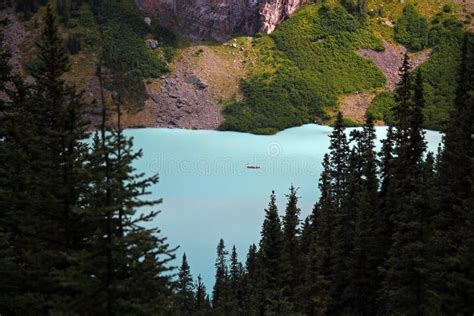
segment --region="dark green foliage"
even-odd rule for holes
[[[182,259],[182,263],[179,269],[178,275],[178,279],[176,288],[176,292],[178,308],[180,315],[191,315],[196,305],[200,308],[204,305],[202,282],[200,283],[198,282],[197,286],[202,288],[198,289],[201,293],[194,294],[194,286],[193,279],[191,274],[189,265],[187,261],[186,254],[184,254]],[[199,299],[199,303],[195,303],[195,299]]]
[[[431,273],[429,255],[433,214],[429,203],[431,199],[430,192],[427,188],[427,180],[423,172],[423,154],[425,150],[424,133],[422,129],[423,120],[422,109],[424,105],[423,82],[420,75],[413,81],[409,72],[408,59],[406,58],[401,70],[402,80],[397,89],[397,103],[394,114],[396,122],[396,128],[393,134],[394,154],[391,169],[391,180],[388,190],[387,203],[392,212],[390,220],[393,226],[392,244],[384,268],[384,279],[381,294],[383,310],[392,312],[396,314],[428,314],[439,313],[439,304],[437,296],[431,291],[433,275]]]
[[[195,293],[194,303],[195,301],[194,311],[195,315],[200,316],[208,315],[210,312],[211,307],[210,305],[209,298],[206,293],[206,288],[203,282],[202,281],[201,275],[198,275],[195,287],[196,290]]]
[[[212,295],[212,306],[213,310],[220,314],[225,314],[229,312],[230,293],[229,282],[229,274],[227,262],[227,257],[228,253],[225,249],[225,245],[223,239],[221,239],[217,247],[217,256],[215,265],[216,273],[215,282]]]
[[[229,104],[224,111],[226,121],[222,124],[221,129],[253,132],[263,134],[270,134],[282,129],[307,123],[329,119],[325,110],[336,105],[338,95],[383,86],[385,80],[382,73],[369,61],[359,56],[354,52],[358,48],[384,49],[382,42],[367,30],[364,21],[350,14],[341,6],[332,6],[310,5],[302,9],[279,27],[272,35],[255,40],[255,45],[260,46],[266,52],[262,59],[262,63],[277,68],[275,73],[259,73],[242,83],[245,101]],[[270,47],[265,46],[267,41],[271,42]]]
[[[166,60],[167,61],[169,62],[175,57],[176,53],[177,38],[175,34],[169,30],[158,25],[155,28],[155,33],[156,37],[159,42]]]
[[[57,0],[56,5],[56,9],[59,16],[64,24],[68,24],[71,14],[71,0]]]
[[[34,13],[36,13],[40,5],[44,5],[47,4],[48,0],[18,0],[14,2],[15,4],[15,8],[16,12],[21,13],[23,18],[25,19],[29,19]]]
[[[408,5],[403,9],[403,14],[398,20],[395,27],[395,40],[413,50],[418,51],[423,49],[427,47],[428,41],[428,33],[429,29],[428,22],[425,18],[419,15],[416,9],[413,5]]]
[[[434,47],[433,52],[429,60],[418,68],[423,73],[426,104],[424,109],[425,123],[425,128],[445,130],[450,117],[450,113],[455,107],[456,92],[459,75],[457,70],[460,66],[462,57],[461,55],[464,32],[462,23],[458,21],[454,15],[450,14],[440,13],[433,19],[429,37],[430,46]]]
[[[238,261],[238,257],[237,252],[235,245],[234,245],[231,252],[230,261],[229,277],[230,295],[230,303],[229,301],[230,309],[234,312],[232,313],[240,314],[243,312],[243,308],[242,304],[243,300],[243,268],[242,264]]]
[[[282,261],[284,266],[283,269],[284,269],[282,277],[286,292],[285,295],[289,298],[290,302],[295,302],[300,298],[296,289],[301,286],[302,276],[303,271],[302,270],[300,244],[299,238],[300,236],[300,221],[299,217],[301,211],[298,207],[298,202],[297,189],[291,185],[289,194],[287,196],[288,201],[286,207],[285,214],[282,219],[283,243],[283,250]],[[294,306],[290,308],[294,311]]]
[[[257,294],[258,277],[257,254],[257,248],[255,244],[254,244],[249,247],[247,255],[244,274],[242,278],[242,304],[244,313],[248,315],[252,315],[256,313],[258,309]]]
[[[290,310],[289,302],[285,294],[281,277],[284,271],[284,267],[282,261],[283,249],[284,245],[280,219],[278,213],[275,194],[272,192],[269,204],[265,212],[265,219],[262,227],[260,245],[258,256],[259,274],[260,274],[258,286],[259,310],[265,314],[287,314]]]
[[[439,184],[440,203],[436,220],[437,235],[436,244],[441,260],[437,269],[444,275],[438,281],[438,290],[443,296],[442,312],[447,314],[458,313],[466,313],[473,308],[474,288],[474,275],[472,266],[473,236],[473,206],[474,152],[474,109],[473,105],[474,79],[473,65],[474,55],[474,40],[472,34],[466,34],[463,45],[462,61],[454,110],[451,115],[451,120],[446,131],[444,142],[445,149],[441,154],[439,165]]]
[[[75,32],[68,37],[67,46],[69,53],[72,55],[78,54],[81,50],[81,36]]]
[[[306,219],[299,234],[296,190],[291,188],[282,228],[279,220],[274,193],[267,209],[259,249],[254,246],[250,248],[243,278],[246,292],[243,306],[246,314],[361,315],[426,315],[463,314],[472,309],[474,277],[471,261],[474,244],[472,223],[473,143],[473,114],[472,37],[466,36],[463,58],[456,101],[457,106],[445,140],[446,149],[439,154],[436,162],[432,153],[426,153],[423,126],[424,121],[423,109],[426,103],[423,72],[410,73],[409,59],[406,55],[401,71],[402,79],[396,91],[393,115],[394,127],[390,127],[379,154],[375,153],[375,131],[372,118],[369,114],[362,129],[353,131],[349,140],[344,129],[344,119],[339,112],[331,137],[329,154],[325,154],[319,187],[321,195],[310,217]],[[294,280],[288,271],[302,271],[297,287],[285,286]],[[289,244],[299,251],[289,260]]]
[[[102,26],[103,30],[103,54],[104,64],[112,70],[116,78],[108,83],[112,89],[116,90],[128,103],[139,107],[143,106],[147,96],[143,80],[150,77],[156,78],[168,71],[166,63],[161,57],[159,53],[147,48],[145,44],[145,36],[151,31],[144,22],[141,14],[132,2],[126,1],[119,2],[111,1],[107,1],[98,5],[100,18],[103,22]],[[167,46],[171,47],[172,43]]]
[[[82,141],[86,138],[84,123],[81,118],[82,103],[73,88],[67,86],[61,78],[68,68],[67,55],[57,32],[54,16],[48,6],[40,41],[38,45],[38,68],[33,74],[36,81],[32,87],[26,86],[19,79],[14,77],[9,80],[15,88],[11,93],[11,102],[5,110],[8,118],[5,125],[2,153],[5,158],[2,174],[1,202],[3,211],[1,224],[3,237],[11,241],[10,247],[16,254],[15,262],[16,268],[22,274],[6,283],[13,287],[8,309],[13,313],[41,313],[41,311],[52,311],[71,299],[81,289],[73,281],[71,273],[77,268],[80,251],[84,248],[83,240],[89,231],[83,225],[84,216],[74,211],[80,204],[80,198],[87,185],[84,166],[87,153]]]
[[[376,120],[384,121],[385,124],[389,125],[393,124],[393,117],[392,113],[393,113],[392,109],[395,105],[395,101],[393,93],[389,92],[382,92],[377,95],[372,102],[368,108],[367,113],[369,114]]]
[[[125,104],[144,104],[147,98],[146,88],[142,74],[138,69],[133,69],[125,72],[118,71],[112,78],[110,83],[115,90],[118,94],[118,99]]]
[[[148,201],[142,197],[150,186],[157,183],[158,177],[144,178],[133,169],[132,162],[141,156],[141,151],[134,152],[132,141],[124,137],[119,118],[117,129],[106,132],[105,125],[107,111],[103,101],[103,122],[91,145],[87,143],[81,96],[62,79],[69,68],[67,54],[57,30],[54,14],[48,6],[38,47],[38,65],[32,74],[36,81],[29,87],[18,78],[11,76],[6,65],[2,64],[2,79],[8,81],[10,85],[0,85],[10,97],[8,102],[1,102],[2,119],[0,155],[3,163],[0,169],[0,242],[2,246],[1,260],[0,311],[10,314],[147,314],[162,314],[170,311],[172,296],[168,263],[175,256],[157,228],[144,228],[144,224],[154,219],[157,212],[136,214],[138,209],[155,205],[161,201]],[[4,268],[11,269],[8,276]],[[117,106],[118,118],[121,106]]]

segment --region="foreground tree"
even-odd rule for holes
[[[385,312],[405,314],[427,314],[438,313],[436,298],[431,296],[430,287],[432,276],[429,264],[429,256],[431,233],[430,224],[432,220],[432,215],[430,207],[427,203],[429,196],[423,174],[423,154],[426,148],[422,127],[423,121],[422,110],[424,103],[422,83],[422,77],[418,77],[413,87],[408,58],[406,55],[401,70],[402,80],[397,89],[397,107],[395,108],[396,128],[394,135],[394,155],[392,177],[388,192],[387,204],[392,213],[390,220],[393,226],[392,243],[385,266],[385,277],[381,293],[384,302]]]
[[[10,74],[3,63],[1,67],[3,79],[9,80],[9,84],[2,83],[1,88],[7,90],[8,100],[2,104],[2,118],[0,156],[6,160],[0,168],[0,203],[2,211],[0,215],[0,242],[5,245],[5,267],[12,263],[17,274],[11,273],[4,282],[8,287],[8,296],[0,296],[1,311],[13,314],[61,314],[65,313],[116,314],[149,314],[164,313],[170,309],[171,292],[168,262],[175,257],[159,230],[144,227],[145,222],[153,221],[158,212],[143,213],[143,208],[155,205],[161,201],[146,201],[144,197],[149,187],[157,183],[157,176],[147,178],[135,173],[131,163],[142,155],[134,151],[132,141],[124,137],[120,122],[115,130],[106,130],[107,109],[103,97],[103,122],[90,145],[86,142],[85,124],[82,120],[81,96],[62,79],[68,68],[67,56],[52,11],[48,6],[44,20],[44,26],[38,46],[38,67],[32,74],[36,82],[29,87]]]
[[[438,293],[443,299],[442,311],[447,314],[468,313],[474,309],[474,271],[472,266],[474,249],[474,214],[473,210],[474,182],[474,75],[474,40],[472,34],[466,34],[463,47],[463,61],[461,67],[455,109],[452,113],[452,117],[444,138],[444,146],[439,163],[439,188],[440,202],[436,221],[437,237],[436,241],[438,253],[442,257],[438,270],[443,277],[438,280]]]
[[[214,311],[218,313],[225,314],[229,312],[230,291],[229,284],[229,275],[227,261],[227,257],[228,253],[225,248],[224,240],[221,238],[217,247],[217,256],[215,265],[216,271],[215,282],[212,295],[212,306]]]
[[[287,297],[285,297],[284,285],[281,276],[284,272],[284,268],[282,260],[283,256],[283,236],[281,228],[281,224],[276,203],[276,197],[274,192],[271,193],[269,205],[265,211],[265,218],[261,232],[260,249],[258,258],[259,272],[260,273],[258,286],[259,308],[261,312],[269,314],[284,314],[289,312],[291,308]]]
[[[195,301],[194,285],[193,280],[187,260],[186,254],[183,254],[182,263],[179,269],[178,275],[178,279],[176,288],[177,300],[178,308],[181,315],[192,315],[194,310],[195,305]],[[202,300],[202,294],[203,293],[199,293],[199,299]],[[205,303],[202,301],[198,305]]]

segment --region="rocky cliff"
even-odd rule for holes
[[[198,39],[204,39],[213,38],[217,40],[225,40],[235,33],[251,35],[258,32],[269,33],[273,31],[278,24],[293,13],[304,4],[310,2],[310,0],[136,0],[139,7],[149,13],[158,17],[161,24],[183,35],[192,37]]]

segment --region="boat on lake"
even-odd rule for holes
[[[261,167],[257,165],[247,164],[246,167],[248,169],[260,169]]]

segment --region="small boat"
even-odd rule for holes
[[[248,169],[260,169],[261,167],[257,165],[247,164],[246,167]]]

